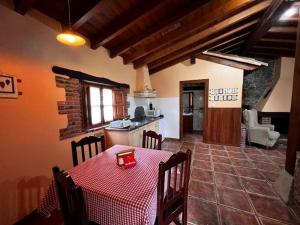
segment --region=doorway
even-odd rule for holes
[[[203,137],[203,142],[206,142],[207,119],[208,99],[208,86],[209,82],[208,79],[200,80],[180,81],[180,140],[185,136],[192,134],[198,137]]]

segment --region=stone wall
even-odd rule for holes
[[[242,103],[243,107],[252,107],[256,108],[256,106],[258,102],[265,93],[267,89],[271,86],[276,76],[275,75],[277,63],[280,63],[279,60],[274,59],[262,58],[256,58],[259,60],[267,63],[270,65],[267,67],[262,67],[252,72],[245,72],[244,78],[243,91],[243,101]]]

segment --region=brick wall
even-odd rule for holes
[[[60,138],[61,140],[79,135],[85,132],[84,129],[82,110],[82,84],[78,79],[61,77],[62,76],[56,76],[56,86],[60,88],[65,88],[65,101],[58,101],[58,114],[66,114],[68,119],[68,124],[66,128],[62,128],[59,130]]]

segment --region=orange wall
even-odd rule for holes
[[[75,48],[64,46],[55,41],[56,32],[51,28],[46,26],[30,15],[22,16],[5,6],[0,4],[1,21],[0,26],[0,72],[13,75],[23,80],[18,89],[24,93],[17,99],[0,99],[0,219],[0,225],[9,225],[15,222],[36,208],[51,179],[51,169],[55,164],[67,169],[71,167],[71,157],[70,140],[59,141],[59,129],[65,127],[67,123],[65,116],[58,115],[57,108],[57,101],[64,100],[64,93],[63,89],[56,88],[54,75],[51,71],[51,66],[56,65],[82,71],[91,74],[103,76],[112,80],[124,83],[128,83],[131,87],[131,95],[135,84],[136,74],[132,66],[124,66],[120,57],[114,59],[110,59],[105,49],[91,50],[88,46]],[[55,20],[50,22],[55,24]]]

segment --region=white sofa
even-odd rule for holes
[[[277,141],[281,133],[274,131],[274,125],[270,124],[259,124],[258,121],[257,111],[256,109],[252,109],[250,110],[244,110],[243,113],[244,122],[246,126],[247,130],[247,138],[249,143],[254,143],[266,146],[267,147],[272,147]]]

